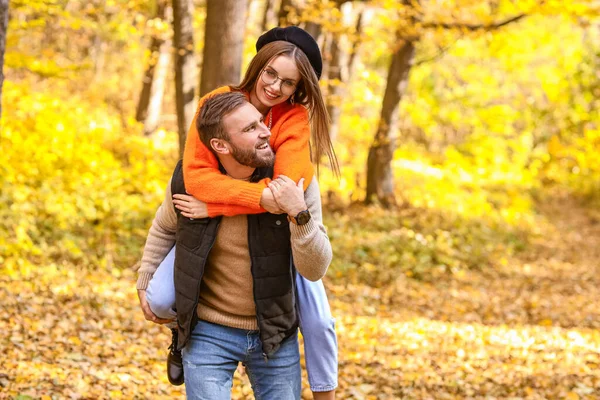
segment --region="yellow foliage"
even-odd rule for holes
[[[340,344],[340,398],[596,398],[600,385],[598,364],[599,328],[597,218],[572,200],[556,203],[546,201],[548,184],[600,199],[600,149],[597,27],[586,27],[595,16],[591,1],[534,0],[514,1],[443,0],[431,2],[370,1],[360,36],[333,1],[308,0],[292,21],[320,23],[324,32],[350,36],[343,50],[360,38],[358,62],[351,82],[322,79],[322,86],[340,87],[346,92],[333,102],[343,110],[335,146],[343,168],[340,181],[325,169],[319,178],[330,209],[324,213],[335,256],[326,279]],[[0,302],[7,317],[0,320],[5,352],[0,355],[2,393],[17,398],[183,398],[183,388],[170,386],[163,371],[167,332],[144,321],[135,298],[134,273],[128,267],[138,260],[147,230],[175,161],[177,140],[173,133],[160,131],[154,140],[143,137],[139,125],[130,119],[138,87],[143,65],[141,32],[169,35],[169,24],[150,18],[149,3],[141,0],[110,0],[100,5],[90,3],[31,0],[12,3],[6,61],[10,76],[3,90],[3,124],[0,140]],[[377,128],[391,50],[397,43],[396,31],[417,36],[416,57],[400,107],[398,128],[393,131],[399,146],[392,159],[399,209],[387,210],[354,204],[364,198],[367,152]],[[489,24],[522,12],[536,14],[498,31],[472,33],[462,29],[422,28],[429,21]],[[245,65],[253,53],[259,24],[250,24],[245,40]],[[233,398],[250,398],[250,384],[236,373]],[[99,37],[107,47],[103,69],[98,54],[91,51]],[[204,6],[194,13],[195,32],[200,32],[206,15]],[[16,83],[32,72],[36,83]],[[204,42],[196,41],[196,52],[200,54]],[[49,29],[56,37],[45,41]]]
[[[136,125],[124,126],[102,106],[74,96],[57,101],[51,94],[33,93],[28,85],[5,82],[3,94],[5,115],[11,115],[4,122],[1,139],[0,170],[2,178],[0,182],[1,253],[4,258],[20,257],[32,259],[42,256],[46,259],[76,261],[82,265],[95,263],[102,259],[109,258],[122,267],[131,265],[138,255],[135,250],[140,248],[145,230],[161,198],[168,175],[175,162],[172,147],[162,149],[134,132],[141,130]]]

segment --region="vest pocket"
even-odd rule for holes
[[[179,228],[177,232],[177,246],[182,246],[193,252],[197,250],[201,246],[205,232],[207,228],[210,218],[192,219],[187,218],[180,215],[178,221]]]
[[[278,215],[274,214],[264,214],[260,220],[259,225],[259,233],[261,240],[261,246],[264,253],[268,255],[280,254],[284,254],[288,252],[290,247],[290,236],[289,223],[285,214]]]

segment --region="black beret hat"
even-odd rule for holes
[[[322,71],[322,62],[321,53],[317,43],[309,33],[302,29],[296,26],[289,26],[284,28],[278,27],[272,29],[260,36],[256,43],[256,50],[258,51],[267,44],[276,41],[286,41],[294,44],[304,52],[313,68],[318,78],[320,78]]]

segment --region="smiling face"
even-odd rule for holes
[[[300,82],[301,76],[295,62],[291,57],[284,55],[280,55],[271,60],[265,67],[261,73],[261,75],[256,81],[255,87],[250,96],[251,103],[262,113],[266,114],[271,107],[284,102],[288,100],[293,93],[289,93],[291,84],[297,87]],[[274,83],[269,84],[264,81],[271,82],[276,75],[280,79],[274,79]],[[262,78],[262,74],[265,74],[265,80]]]
[[[269,144],[270,132],[264,123],[264,117],[252,104],[247,103],[227,115],[223,119],[223,126],[229,137],[226,144],[231,155],[238,163],[252,168],[269,167],[274,163],[275,155]]]

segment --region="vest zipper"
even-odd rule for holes
[[[194,304],[194,312],[190,326],[194,325],[194,321],[197,325],[198,320],[197,307],[199,303],[199,299],[201,286],[202,282],[202,278],[204,275],[204,271],[199,281],[197,289],[197,298]],[[205,269],[208,259],[208,257],[216,241],[216,236],[221,220],[219,220],[215,229],[215,233],[214,240],[212,240],[211,244],[207,253],[204,261],[202,265],[203,270]],[[189,341],[191,337],[192,332],[191,331],[187,338],[182,348],[186,346]]]
[[[254,284],[255,280],[254,267],[254,263],[252,255],[253,253],[252,246],[252,242],[250,234],[250,216],[247,217],[248,223],[248,230],[247,228],[248,236],[248,247],[250,255],[251,263],[251,273],[253,280],[253,296],[255,308],[257,323],[259,338],[261,337],[261,333],[259,321],[259,314],[257,309],[256,290],[256,285]],[[263,350],[262,355],[266,364],[268,361],[268,355]],[[262,345],[262,339],[261,341],[261,347]]]

